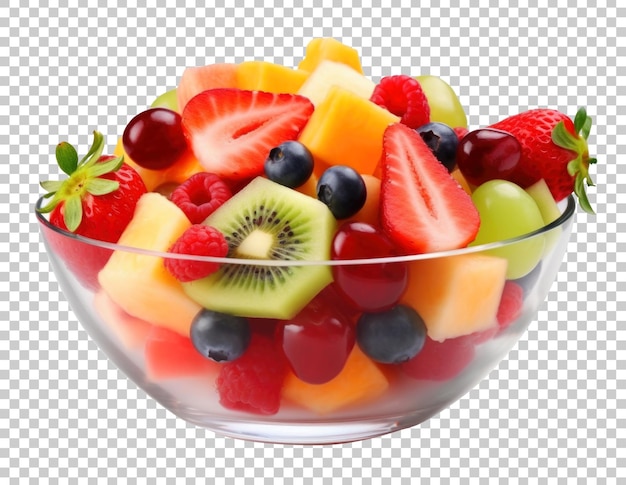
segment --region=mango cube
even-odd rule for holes
[[[264,91],[274,93],[296,93],[309,76],[307,71],[295,69],[265,61],[248,61],[240,64],[237,71],[237,85],[240,89]]]
[[[307,45],[304,59],[300,62],[298,68],[310,72],[314,71],[320,62],[324,60],[329,60],[342,63],[350,67],[362,75],[363,72],[358,52],[353,48],[344,44],[333,38],[315,38]]]
[[[324,100],[316,108],[298,140],[311,151],[316,161],[328,165],[348,165],[361,174],[374,174],[382,155],[384,130],[391,124],[399,121],[398,117],[370,101],[361,97],[346,89],[338,86],[332,86]]]

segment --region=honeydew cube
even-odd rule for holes
[[[310,41],[306,48],[304,59],[299,64],[298,68],[312,73],[323,60],[329,60],[342,63],[350,67],[359,73],[363,74],[360,58],[357,50],[340,42],[333,38],[315,38]]]
[[[154,325],[166,327],[188,337],[191,323],[196,314],[201,310],[201,306],[189,298],[184,292],[180,283],[165,268],[163,258],[129,250],[115,250],[98,276],[102,288],[114,303],[131,316],[144,320]],[[191,224],[185,214],[176,205],[160,194],[148,192],[138,200],[133,218],[120,237],[118,244],[129,247],[161,252],[166,252],[178,238]]]
[[[312,152],[316,163],[328,165],[348,165],[362,174],[373,174],[382,156],[384,131],[391,124],[399,121],[399,118],[383,108],[339,86],[332,86],[324,101],[316,108],[300,136],[299,140]]]
[[[433,340],[441,341],[489,329],[497,324],[496,317],[506,278],[507,260],[503,258],[481,254],[466,254],[461,255],[413,261],[410,265],[408,286],[401,301],[415,309],[423,319],[429,335]]]
[[[326,60],[321,62],[314,71],[310,74],[297,93],[310,99],[314,106],[317,106],[324,101],[332,86],[339,86],[365,99],[369,99],[375,88],[375,83],[371,80],[343,63]]]
[[[237,71],[237,85],[240,89],[264,91],[274,93],[296,93],[307,79],[309,75],[307,71],[292,69],[288,67],[264,61],[248,61],[240,64]]]

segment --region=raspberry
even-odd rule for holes
[[[502,331],[520,316],[522,309],[524,292],[521,286],[514,282],[510,281],[506,281],[497,313],[498,326]]]
[[[280,405],[282,387],[288,368],[284,357],[276,348],[272,339],[264,335],[256,333],[252,335],[249,346],[243,355],[236,360],[222,364],[216,383],[221,403],[225,408],[258,414],[271,415],[278,412]]]
[[[201,256],[226,257],[228,251],[228,245],[224,236],[220,231],[213,227],[201,224],[195,224],[186,230],[170,248],[169,252],[177,254],[183,254]],[[197,261],[183,259],[167,258],[165,261],[165,267],[176,279],[182,282],[187,282],[203,278],[211,274],[219,269],[219,264],[215,262]]]
[[[427,98],[422,89],[420,84],[416,79],[406,75],[393,75],[383,77],[375,88],[371,96],[370,100],[376,104],[386,109],[401,118],[400,122],[414,129],[427,123],[430,121],[430,110]]]
[[[456,127],[452,129],[454,130],[454,131],[457,135],[459,141],[463,139],[463,137],[469,133],[469,132],[468,128],[462,127]]]
[[[193,175],[174,190],[169,199],[174,203],[185,213],[192,224],[198,224],[204,221],[207,217],[232,196],[231,190],[220,177],[211,173],[201,172]]]

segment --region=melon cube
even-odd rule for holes
[[[155,325],[165,327],[188,337],[191,323],[196,314],[201,310],[201,306],[196,303],[185,294],[180,283],[165,269],[163,258],[138,252],[115,250],[98,276],[101,286],[111,299],[126,313]],[[173,203],[159,193],[146,193],[138,201],[133,218],[121,236],[118,243],[124,246],[162,252],[166,252],[176,240],[191,224],[185,214]]]
[[[375,83],[368,78],[342,63],[326,60],[320,63],[315,70],[311,73],[298,91],[299,94],[308,98],[316,106],[323,102],[327,96],[332,86],[339,86],[365,99],[369,99],[375,88]]]
[[[342,408],[372,400],[378,397],[387,390],[389,383],[386,377],[376,364],[371,360],[355,345],[349,356],[343,369],[334,379],[322,384],[312,384],[302,381],[291,372],[287,375],[283,387],[283,397],[319,414],[328,414]]]
[[[338,164],[350,166],[362,174],[373,174],[377,167],[381,158],[383,149],[383,135],[386,128],[391,124],[399,121],[399,118],[383,108],[339,86],[332,86],[324,101],[317,107],[298,139],[313,153],[316,164],[334,165]]]
[[[413,307],[424,320],[430,339],[441,341],[485,330],[497,325],[496,317],[506,278],[507,259],[481,254],[466,254],[439,258],[417,260],[410,263],[409,282],[401,301]]]
[[[217,63],[205,66],[189,67],[184,70],[177,88],[177,95],[179,111],[182,113],[185,106],[192,97],[208,89],[221,88],[237,88],[237,75],[238,65],[231,63]]]
[[[350,67],[362,75],[363,73],[358,51],[352,47],[348,46],[333,38],[315,38],[310,41],[306,48],[304,59],[299,64],[298,68],[310,72],[314,71],[322,60],[329,60],[342,63]]]
[[[96,311],[103,321],[123,345],[130,350],[141,348],[144,344],[151,329],[152,325],[144,320],[134,317],[124,311],[101,289],[95,294],[93,303]]]
[[[262,61],[248,61],[240,64],[237,71],[237,85],[239,89],[264,91],[274,93],[296,93],[301,87],[309,75],[306,71],[294,69],[274,63]]]

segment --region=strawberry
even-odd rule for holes
[[[90,239],[116,243],[133,216],[136,202],[146,191],[146,187],[138,173],[130,166],[123,162],[123,157],[102,156],[105,138],[98,132],[94,130],[94,141],[88,153],[79,161],[75,148],[67,142],[63,142],[56,146],[56,158],[60,167],[69,177],[62,181],[41,181],[41,186],[48,192],[44,197],[52,199],[37,211],[50,214],[49,221],[52,226]],[[97,288],[97,274],[107,261],[112,251],[95,245],[85,244],[78,239],[65,236],[57,232],[50,231],[48,237],[55,253],[61,257],[79,280],[86,286],[93,289]]]
[[[553,196],[557,202],[574,192],[578,198],[582,209],[593,214],[585,189],[585,181],[588,186],[594,185],[588,171],[590,164],[596,163],[595,159],[589,157],[587,141],[592,123],[584,108],[580,108],[573,122],[567,115],[552,109],[533,109],[507,118],[494,124],[490,127],[511,133],[521,143],[522,155],[516,169],[508,179],[525,188],[543,178],[546,182]]]
[[[313,104],[305,97],[293,94],[277,94],[266,92],[224,88],[207,90],[197,95],[188,102],[182,113],[182,127],[194,154],[206,171],[231,180],[240,180],[247,179],[263,174],[265,161],[271,149],[285,141],[296,139],[300,132],[304,127],[313,111]]]
[[[382,178],[381,183],[381,223],[388,236],[399,246],[409,253],[420,253],[449,250],[467,246],[476,236],[480,222],[478,212],[469,196],[450,175],[416,131],[396,122],[386,129],[383,138]]]

